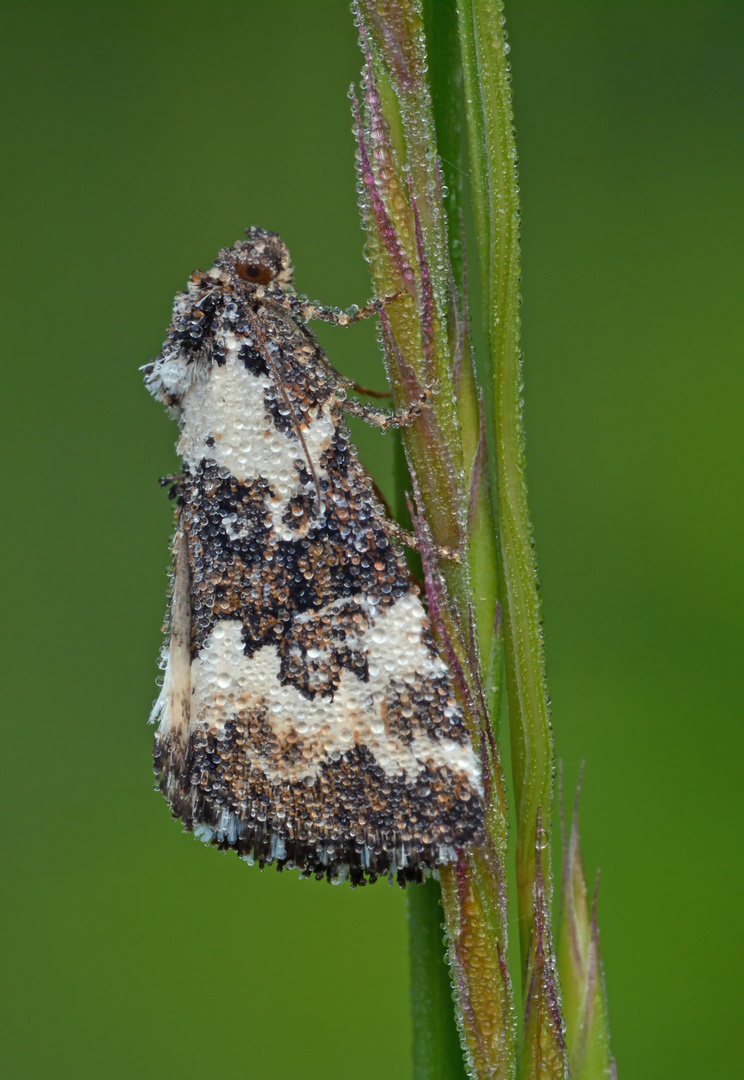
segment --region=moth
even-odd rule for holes
[[[178,421],[183,472],[173,481],[177,504],[171,596],[161,690],[153,710],[155,771],[174,816],[207,843],[235,851],[249,862],[298,868],[303,875],[361,884],[385,876],[402,884],[421,879],[478,839],[483,829],[482,776],[452,686],[396,535],[349,438],[344,413],[368,411],[346,395],[352,383],[336,373],[305,322],[318,317],[343,325],[375,312],[379,302],[345,312],[312,304],[294,291],[288,249],[275,233],[251,227],[243,241],[220,251],[210,271],[196,271],[178,296],[162,353],[144,368],[146,386]],[[401,413],[391,421],[372,414],[381,427],[408,419]]]

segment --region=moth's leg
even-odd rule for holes
[[[402,293],[398,292],[383,298],[370,300],[364,307],[360,308],[354,305],[345,310],[337,307],[328,307],[312,302],[306,297],[296,294],[284,294],[280,302],[285,309],[291,311],[293,315],[306,321],[315,320],[325,321],[338,326],[347,326],[370,317],[384,309],[388,304],[399,297]]]
[[[408,531],[394,518],[392,510],[384,494],[374,480],[370,478],[375,495],[383,507],[386,513],[386,526],[391,536],[400,543],[418,552],[419,548],[418,540],[414,533]],[[439,557],[453,560],[457,563],[461,563],[461,556],[456,550],[446,546],[434,547]]]
[[[181,473],[160,477],[158,481],[159,485],[163,488],[169,487],[168,496],[169,500],[180,496],[182,493],[185,475],[182,471]]]
[[[403,409],[398,409],[392,412],[381,410],[354,400],[343,400],[339,402],[340,406],[347,414],[359,417],[371,425],[379,428],[384,431],[394,428],[400,428],[412,425],[421,414],[424,409],[430,406],[436,387],[432,386],[423,391],[419,399]]]
[[[363,386],[357,382],[340,372],[326,358],[326,362],[334,374],[337,384],[345,389],[350,390],[358,394],[376,399],[389,399],[392,395],[392,391],[388,389],[384,391],[379,391]]]
[[[388,519],[387,526],[392,537],[402,544],[416,551],[419,551],[419,545],[418,540],[415,534],[406,530],[396,521],[392,519]],[[449,559],[457,563],[462,561],[460,553],[454,549],[447,546],[435,546],[434,550],[440,558]]]
[[[388,390],[384,391],[373,390],[362,385],[342,375],[334,368],[333,370],[337,377],[340,385],[361,395],[377,399],[389,399],[392,395],[392,391]]]

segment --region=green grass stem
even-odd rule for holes
[[[504,643],[517,825],[517,902],[523,963],[528,955],[534,898],[535,873],[534,840],[537,820],[540,813],[547,833],[549,829],[553,776],[553,752],[546,684],[539,596],[525,478],[519,303],[519,210],[509,74],[500,0],[458,0],[459,20],[469,138],[472,200],[478,239],[482,300],[490,369],[490,413],[492,422],[499,530],[499,574],[503,599]],[[549,902],[551,887],[550,846],[547,836],[542,850],[542,874]]]

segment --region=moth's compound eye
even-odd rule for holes
[[[260,262],[237,262],[236,267],[237,272],[240,278],[248,282],[256,284],[267,284],[274,278],[274,273],[270,267],[264,263]]]

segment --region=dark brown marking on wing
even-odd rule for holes
[[[212,830],[211,843],[261,862],[298,867],[304,874],[333,879],[346,867],[354,885],[394,871],[399,882],[420,881],[426,868],[438,865],[446,851],[479,841],[482,828],[482,812],[479,800],[466,778],[429,763],[413,781],[388,777],[365,746],[356,746],[335,760],[324,763],[315,782],[294,781],[274,783],[261,770],[246,767],[247,753],[261,753],[280,764],[302,758],[302,738],[295,733],[283,743],[275,739],[260,712],[247,717],[244,713],[230,721],[219,734],[199,732],[192,738],[181,787],[170,792],[173,812],[190,830],[197,824]]]

